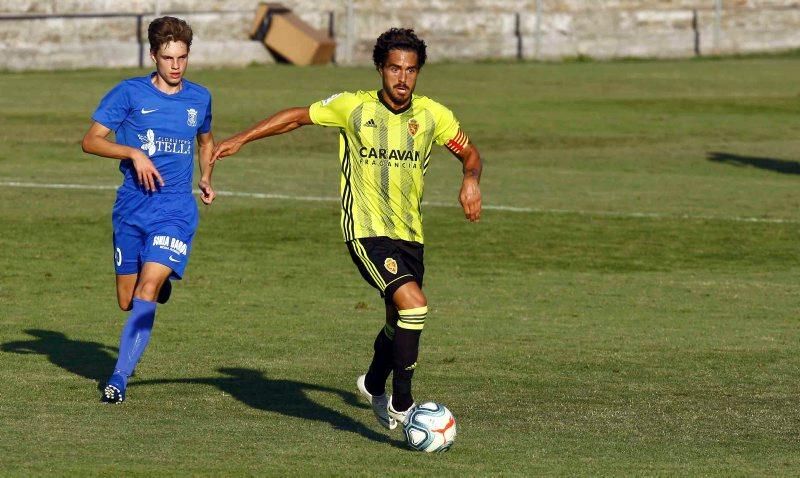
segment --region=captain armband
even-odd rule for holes
[[[469,143],[469,139],[463,131],[459,129],[457,135],[452,139],[445,144],[445,147],[454,153],[458,154],[462,152],[466,147]]]

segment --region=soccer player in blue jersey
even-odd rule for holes
[[[114,259],[118,302],[121,309],[130,313],[120,336],[119,357],[114,370],[103,391],[102,402],[119,404],[125,400],[127,383],[149,341],[158,303],[165,303],[171,292],[170,279],[181,279],[187,264],[198,221],[198,209],[192,193],[194,141],[199,145],[198,160],[201,176],[198,185],[203,203],[210,205],[216,196],[211,184],[213,139],[211,128],[211,97],[208,89],[184,79],[192,38],[192,30],[185,21],[169,16],[156,19],[148,26],[150,56],[157,70],[151,74],[122,81],[103,98],[92,117],[93,123],[83,139],[82,146],[85,152],[118,160],[124,181],[118,190],[112,214]],[[116,143],[106,139],[112,130],[115,134]]]

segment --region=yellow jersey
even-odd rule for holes
[[[312,104],[309,109],[311,119],[315,124],[340,128],[340,163],[341,226],[346,242],[358,238],[384,236],[396,239],[424,243],[421,207],[426,172],[433,142],[457,152],[466,147],[468,139],[460,130],[459,123],[449,109],[427,97],[414,95],[408,107],[398,111],[391,110],[383,101],[377,91],[358,91],[357,93],[343,92]]]

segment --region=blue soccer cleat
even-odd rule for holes
[[[117,404],[122,403],[125,399],[125,380],[120,374],[113,374],[102,391],[101,402],[109,404]]]

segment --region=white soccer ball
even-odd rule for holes
[[[410,413],[404,428],[404,432],[408,445],[415,450],[427,452],[443,452],[449,450],[453,444],[456,436],[456,424],[454,416],[444,405],[432,402],[426,402],[414,408]]]

